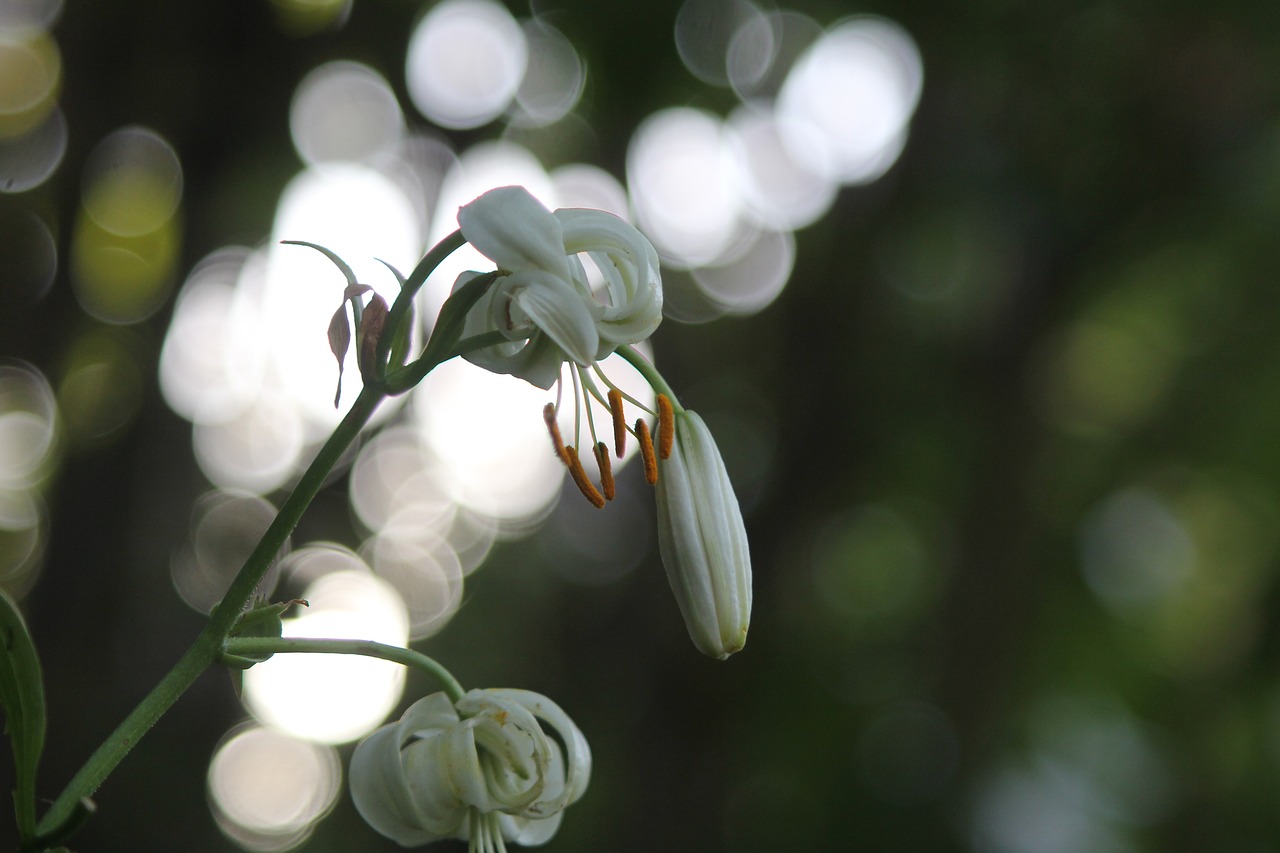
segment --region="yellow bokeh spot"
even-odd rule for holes
[[[37,30],[0,30],[0,140],[23,135],[43,122],[55,107],[61,80],[61,59],[56,44],[45,32]]]
[[[291,36],[304,37],[336,28],[344,22],[350,10],[350,0],[273,0],[273,5],[281,30]]]
[[[78,217],[71,253],[71,270],[76,296],[85,312],[105,322],[120,324],[136,322],[148,317],[161,306],[171,290],[179,245],[179,227],[177,219],[170,219],[154,230],[138,236],[126,237],[105,230],[86,214]]]
[[[85,211],[99,227],[112,234],[127,237],[146,235],[161,228],[170,220],[178,206],[181,195],[180,176],[136,167],[127,167],[105,172],[86,190],[83,203]]]

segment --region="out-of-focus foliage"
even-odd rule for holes
[[[667,321],[653,340],[664,373],[716,434],[744,507],[756,576],[754,619],[746,650],[720,665],[693,651],[667,589],[645,509],[624,524],[567,496],[533,533],[500,540],[467,584],[464,607],[419,647],[446,662],[467,686],[520,686],[555,698],[587,734],[596,761],[590,788],[553,841],[555,851],[856,849],[1016,851],[1270,850],[1280,845],[1280,394],[1280,239],[1280,5],[1262,0],[1222,3],[886,3],[864,6],[797,0],[789,6],[824,27],[851,13],[874,13],[910,34],[924,65],[923,87],[902,155],[881,178],[839,188],[829,211],[794,234],[795,265],[785,290],[762,312],[697,324]],[[158,367],[179,284],[214,250],[284,237],[325,242],[319,233],[272,234],[277,201],[314,149],[295,151],[288,121],[298,82],[329,61],[356,61],[387,80],[411,127],[431,130],[404,78],[411,31],[432,3],[186,3],[110,0],[55,8],[40,32],[0,30],[3,60],[50,85],[22,109],[0,69],[0,145],[49,120],[48,137],[20,152],[39,185],[0,187],[0,357],[0,461],[0,582],[20,595],[43,661],[49,717],[39,796],[50,798],[196,634],[209,591],[171,582],[174,561],[239,559],[243,525],[202,545],[196,520],[247,505],[261,526],[261,497],[205,498],[211,461],[192,452],[192,427],[165,404]],[[568,1],[534,6],[552,32],[530,56],[568,42],[586,70],[575,114],[544,128],[535,119],[548,103],[528,98],[521,121],[431,131],[454,152],[499,136],[528,146],[547,168],[584,161],[625,180],[631,136],[649,115],[676,106],[727,116],[738,96],[691,73],[674,38],[681,4]],[[99,812],[75,842],[83,850],[237,850],[207,804],[206,772],[220,738],[246,714],[227,678],[210,673],[155,729],[98,793]],[[389,850],[340,795],[302,850]],[[317,501],[294,541],[360,542],[344,479]],[[371,113],[358,146],[399,121]],[[403,704],[436,688],[410,674]],[[289,318],[273,313],[257,334],[267,338]],[[330,404],[331,372],[314,405]],[[689,273],[669,271],[673,294]]]

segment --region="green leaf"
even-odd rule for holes
[[[97,807],[93,800],[87,797],[81,797],[72,807],[71,813],[57,826],[33,839],[22,847],[21,851],[34,850],[43,853],[72,853],[68,848],[60,846],[56,848],[52,845],[59,844],[79,830],[96,813]]]
[[[7,729],[13,748],[16,779],[15,802],[19,831],[24,840],[35,834],[35,791],[37,770],[45,739],[46,715],[40,663],[34,644],[16,602],[0,589],[0,702],[4,709]]]
[[[407,305],[407,309],[403,319],[393,331],[394,336],[390,342],[388,366],[393,369],[403,366],[407,361],[410,349],[414,324],[414,304],[410,300]],[[406,278],[397,268],[384,260],[377,259],[392,272],[402,289],[405,287]]]
[[[286,240],[281,242],[286,245],[297,245],[312,248],[322,253],[332,262],[338,267],[346,279],[349,287],[357,286],[357,282],[356,277],[353,271],[337,254],[326,248],[317,244],[304,241],[292,240]]]
[[[436,359],[443,359],[458,342],[465,327],[467,314],[497,277],[496,271],[475,277],[451,294],[441,308],[424,356],[429,355]]]
[[[284,602],[269,603],[259,600],[248,610],[241,614],[227,637],[257,637],[278,638],[282,636],[283,628],[283,612],[296,605],[308,606],[308,601],[301,599],[292,599]],[[247,669],[267,659],[272,655],[249,657],[226,652],[225,647],[219,657],[220,662],[236,670]]]
[[[376,259],[389,269],[393,274],[397,280],[400,287],[403,289],[407,278],[394,266],[388,262],[380,258]]]

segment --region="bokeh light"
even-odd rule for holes
[[[1141,489],[1129,489],[1110,496],[1085,519],[1081,533],[1081,569],[1091,589],[1107,604],[1122,609],[1147,604],[1171,592],[1191,576],[1196,559],[1196,550],[1190,536],[1171,509],[1155,495]]]
[[[111,133],[97,145],[86,162],[83,175],[82,211],[77,220],[72,242],[71,269],[77,299],[88,314],[106,322],[124,324],[138,322],[154,313],[168,296],[177,259],[180,236],[178,216],[183,186],[182,169],[174,148],[156,132],[133,125]]]
[[[354,0],[271,0],[279,26],[286,34],[298,37],[308,36],[340,27],[351,13]]]
[[[625,220],[630,220],[630,208],[626,190],[613,175],[596,166],[582,163],[570,163],[552,170],[550,177],[560,207],[573,208],[591,208],[607,211]]]
[[[36,303],[49,292],[58,269],[58,248],[54,236],[45,220],[30,211],[0,210],[0,227],[7,236],[6,240],[0,242],[0,268],[5,269],[7,293],[15,310],[21,310]]]
[[[91,328],[78,336],[67,347],[57,387],[57,395],[69,441],[80,449],[109,439],[133,420],[143,403],[145,383],[141,352],[144,346],[136,329],[124,327]]]
[[[404,679],[403,666],[357,655],[303,654],[279,654],[245,672],[242,698],[247,708],[264,724],[296,737],[328,744],[346,743],[362,737],[382,722],[399,701]],[[283,562],[282,573],[296,579],[310,579],[300,596],[310,604],[298,616],[284,620],[283,637],[369,640],[403,647],[409,638],[409,625],[403,601],[391,586],[376,576],[354,553],[332,546],[311,545],[292,552]]]
[[[495,119],[503,113],[516,95],[524,76],[528,49],[524,32],[505,7],[491,0],[446,0],[431,8],[419,22],[410,38],[406,59],[406,84],[413,103],[424,116],[441,127],[457,129],[479,127]]]
[[[1012,755],[991,772],[980,789],[974,811],[972,845],[976,851],[1027,851],[1031,853],[1066,853],[1079,850],[1122,851],[1134,849],[1134,831],[1165,814],[1175,800],[1176,780],[1168,757],[1150,728],[1114,699],[1090,696],[1070,696],[1046,700],[1033,710],[1028,721],[1030,746],[1027,755]]]
[[[266,500],[256,495],[216,490],[201,496],[192,509],[187,539],[171,556],[170,571],[174,586],[187,604],[199,612],[209,613],[222,598],[235,575],[242,567],[275,516],[276,508]],[[258,587],[258,594],[269,597],[274,589],[279,565],[277,561],[267,572]],[[289,549],[287,541],[281,555]]]
[[[680,57],[686,68],[700,80],[711,85],[724,86],[729,84],[728,57],[739,33],[764,16],[761,10],[754,4],[745,0],[685,0],[677,14],[674,26],[674,40]],[[766,62],[769,49],[770,45],[765,45]]]
[[[40,27],[22,26],[6,26],[0,22],[0,139],[17,137],[27,133],[44,122],[56,105],[62,78],[61,54],[54,39]]]
[[[808,163],[828,178],[850,185],[876,180],[895,162],[905,143],[907,125],[919,101],[923,76],[922,60],[913,40],[900,26],[881,18],[861,17],[847,20],[826,31],[795,64],[778,98],[779,123],[784,138],[798,161]]]
[[[793,65],[823,33],[823,27],[812,18],[797,11],[776,8],[751,15],[739,26],[729,46],[726,63],[729,84],[744,103],[774,100],[782,89]]]
[[[0,192],[7,193],[25,192],[41,185],[55,172],[62,161],[67,147],[68,135],[66,121],[61,109],[55,107],[43,121],[21,135],[0,139]]]
[[[901,509],[885,504],[867,504],[834,516],[824,524],[816,544],[813,580],[816,601],[839,620],[844,631],[865,639],[899,635],[911,629],[941,592],[943,568],[922,525]]]
[[[210,762],[207,778],[209,804],[220,829],[243,849],[263,853],[293,849],[307,838],[316,822],[332,809],[341,790],[341,765],[333,747],[299,740],[262,727],[247,725],[232,731],[217,748]]]
[[[737,162],[745,211],[751,219],[763,226],[780,230],[796,230],[806,227],[825,215],[836,197],[836,184],[796,157],[785,141],[775,111],[752,104],[739,106],[729,117],[729,141]]]
[[[710,113],[685,107],[665,109],[647,118],[633,133],[627,154],[627,178],[638,225],[652,241],[664,260],[678,267],[687,268],[713,262],[730,246],[736,235],[742,203],[736,169],[727,153],[724,124]]]
[[[516,127],[542,127],[557,122],[574,109],[582,95],[586,80],[585,67],[572,44],[565,35],[544,20],[534,19],[523,22],[521,26],[527,47],[527,66],[515,94],[514,107],[508,121]]]
[[[0,362],[0,586],[16,597],[21,597],[37,578],[47,540],[48,522],[43,496],[44,488],[58,461],[61,429],[59,412],[53,391],[43,374],[26,363]]]
[[[242,247],[225,247],[200,260],[191,270],[178,296],[160,354],[159,373],[160,388],[170,409],[189,421],[219,423],[237,415],[256,398],[262,385],[266,361],[260,325],[248,288],[237,288],[252,251]]]
[[[760,231],[751,233],[749,241],[730,257],[718,263],[693,269],[692,275],[704,294],[729,313],[738,314],[753,314],[759,312],[775,300],[790,279],[795,259],[795,239],[789,231]]]
[[[365,162],[398,147],[404,132],[404,121],[396,96],[385,78],[366,65],[348,61],[335,61],[320,66],[309,73],[297,86],[290,111],[290,128],[295,148],[303,160],[311,165],[332,161]]]

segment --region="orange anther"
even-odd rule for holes
[[[660,458],[665,459],[669,458],[672,451],[674,440],[674,415],[671,401],[664,394],[657,394],[658,414],[658,449]]]
[[[566,446],[565,450],[568,457],[567,465],[572,478],[584,496],[597,508],[603,508],[605,504],[605,499],[588,478],[579,458],[576,448],[572,446]]]
[[[645,478],[650,485],[655,485],[658,480],[658,471],[657,462],[651,437],[647,424],[643,419],[638,419],[635,425],[635,432],[640,445]]]
[[[604,442],[598,442],[594,448],[594,454],[600,471],[601,485],[605,499],[609,501],[614,499],[616,492],[615,481],[612,473],[608,447]]]
[[[565,465],[570,465],[570,460],[561,436],[556,417],[556,409],[554,404],[548,403],[544,408],[544,418],[550,434],[555,452]]]
[[[627,431],[624,417],[622,393],[615,387],[608,392],[609,406],[613,422],[615,453],[619,459],[624,456]]]

